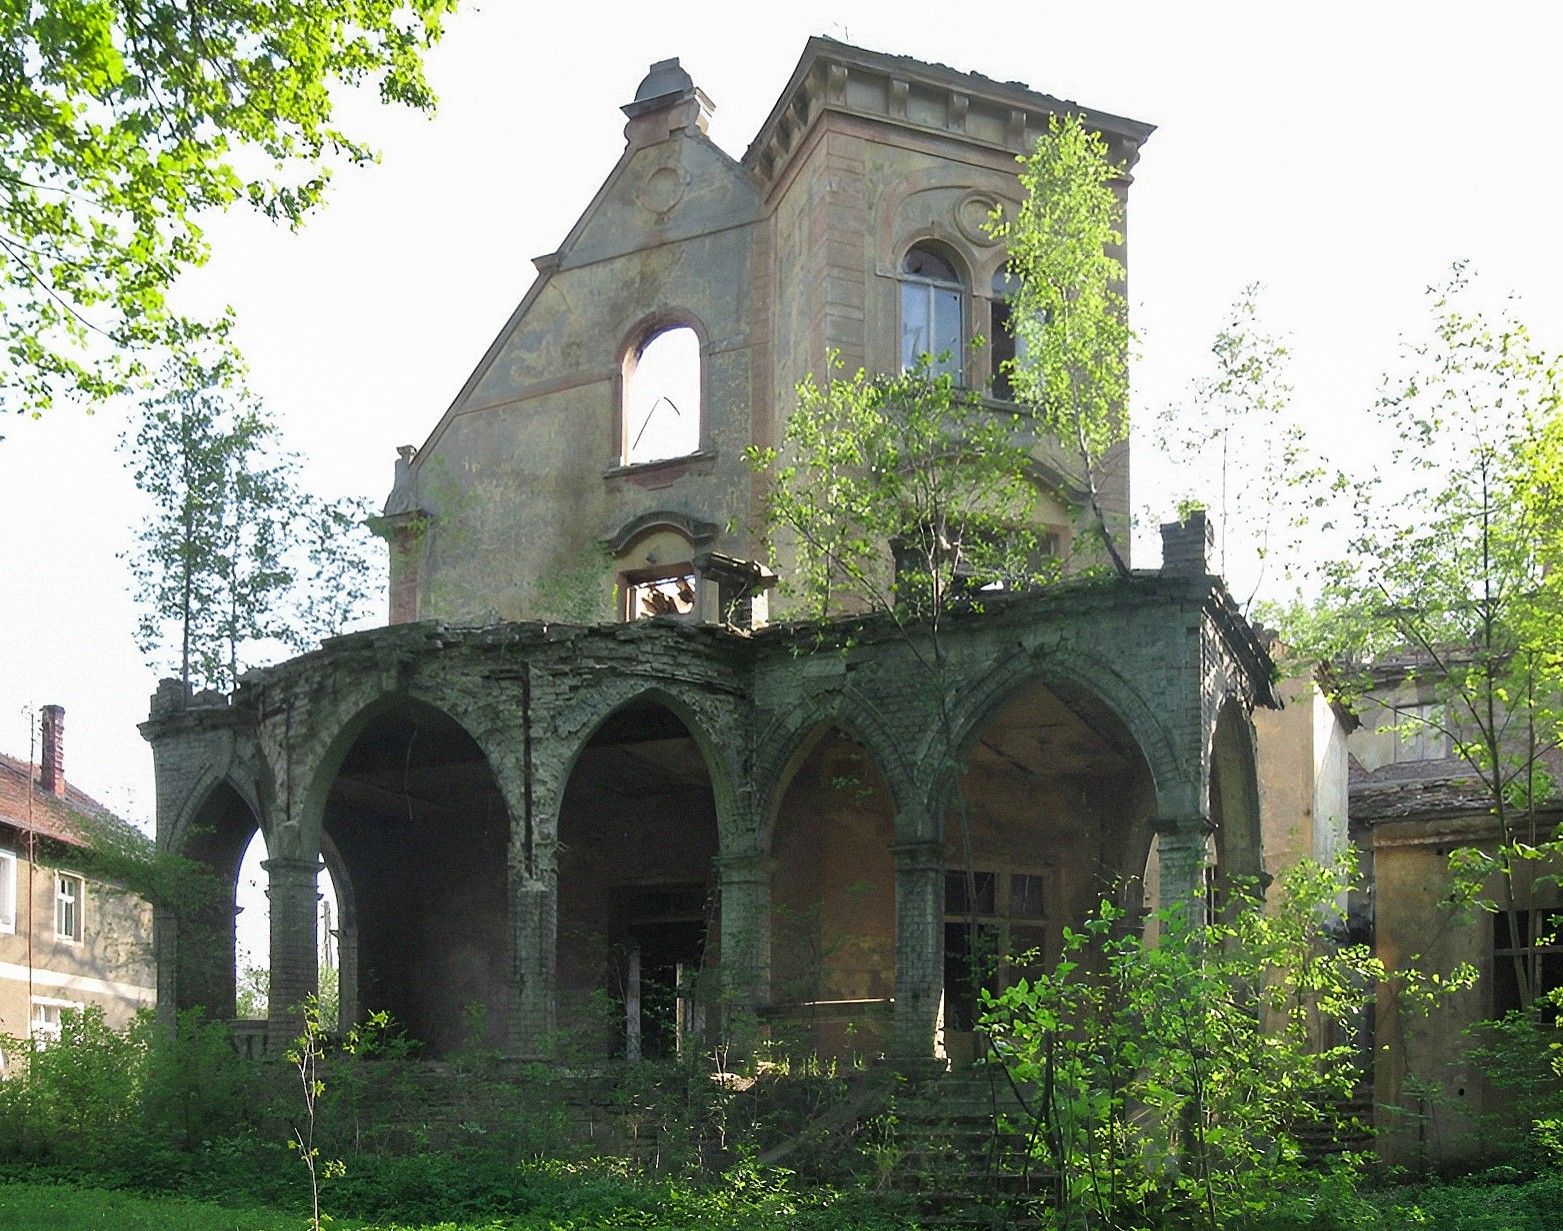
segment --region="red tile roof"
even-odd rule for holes
[[[0,753],[0,824],[76,846],[88,844],[81,823],[82,819],[100,820],[118,826],[127,825],[95,799],[67,783],[64,798],[43,790],[39,782],[40,766]]]

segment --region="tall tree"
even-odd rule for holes
[[[1233,585],[1241,577],[1248,607],[1267,580],[1278,581],[1298,568],[1305,554],[1307,527],[1323,496],[1318,485],[1324,474],[1307,444],[1302,426],[1290,415],[1289,350],[1265,325],[1260,312],[1261,287],[1252,283],[1239,294],[1210,348],[1210,368],[1194,380],[1188,397],[1166,408],[1158,417],[1152,441],[1175,477],[1174,495],[1179,515],[1196,506],[1212,512],[1216,528],[1216,568]]]
[[[1349,699],[1362,704],[1384,683],[1374,666],[1395,659],[1432,704],[1403,712],[1397,722],[1402,738],[1434,731],[1466,765],[1494,819],[1494,842],[1457,851],[1451,860],[1458,892],[1467,902],[1506,914],[1511,936],[1521,937],[1540,860],[1563,855],[1553,824],[1560,793],[1553,772],[1563,737],[1563,589],[1556,574],[1563,542],[1563,361],[1541,348],[1510,313],[1493,317],[1473,305],[1465,271],[1459,266],[1448,286],[1432,289],[1432,337],[1408,348],[1406,370],[1388,381],[1376,411],[1394,439],[1389,465],[1348,483],[1353,513],[1346,555],[1325,565],[1321,601],[1279,612],[1284,637],[1300,655],[1336,663],[1336,686]],[[1515,952],[1514,971],[1522,1004],[1531,1004],[1537,992],[1536,964]]]
[[[422,53],[438,40],[457,0],[101,0],[0,0],[0,321],[0,407],[37,414],[63,392],[90,403],[116,392],[139,369],[147,347],[225,334],[227,320],[184,320],[167,298],[180,272],[207,259],[201,216],[241,203],[294,226],[322,201],[334,164],[371,162],[373,150],[337,125],[341,87],[372,83],[383,101],[428,111],[435,102],[423,72]]]
[[[163,391],[147,401],[135,437],[125,439],[137,484],[150,500],[152,511],[136,532],[136,550],[127,555],[141,609],[137,645],[159,662],[175,642],[182,683],[228,690],[255,658],[282,649],[302,650],[360,617],[375,581],[371,537],[364,525],[366,511],[358,500],[323,500],[302,486],[296,457],[281,448],[276,427],[261,405],[248,398],[226,362],[214,367],[180,363],[165,368]]]
[[[1104,138],[1075,114],[1050,117],[1049,131],[1022,162],[1020,181],[1025,197],[1013,219],[996,214],[989,231],[1009,248],[1008,268],[1020,285],[1010,296],[1010,320],[1017,344],[1008,379],[1015,397],[1072,457],[1101,546],[1121,574],[1129,571],[1116,542],[1122,528],[1110,527],[1100,492],[1104,459],[1128,437],[1128,364],[1131,336],[1123,290],[1127,279],[1121,258],[1123,205],[1118,192],[1124,171],[1111,161]]]

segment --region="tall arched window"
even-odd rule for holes
[[[622,410],[622,459],[625,464],[637,464],[684,456],[696,452],[700,448],[701,384],[700,338],[692,327],[677,325],[650,332],[630,352],[624,363]]]
[[[992,285],[991,341],[993,397],[1004,400],[1013,400],[1015,394],[1010,372],[1015,362],[1023,362],[1026,356],[1025,338],[1015,336],[1010,298],[1020,287],[1019,279],[1002,268],[995,273]]]
[[[963,285],[952,261],[930,244],[918,244],[910,249],[903,260],[901,272],[901,356],[903,369],[914,367],[922,355],[931,356],[931,371],[952,373],[958,381],[962,377],[965,345],[963,321]]]

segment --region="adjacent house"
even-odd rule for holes
[[[0,1034],[15,1039],[46,1040],[59,1034],[62,1012],[98,1005],[110,1025],[121,1027],[155,999],[151,909],[143,900],[91,875],[82,857],[88,834],[95,829],[126,825],[98,802],[66,781],[63,708],[53,705],[42,707],[40,764],[0,754]]]
[[[1496,1089],[1470,1054],[1469,1028],[1521,1007],[1519,965],[1528,987],[1538,994],[1563,985],[1563,946],[1556,937],[1563,910],[1560,868],[1544,862],[1520,864],[1512,887],[1516,912],[1455,908],[1449,856],[1460,847],[1493,850],[1500,838],[1491,792],[1453,745],[1462,728],[1459,712],[1447,713],[1424,655],[1408,654],[1378,664],[1370,693],[1359,707],[1361,724],[1348,740],[1351,835],[1369,866],[1374,950],[1391,970],[1408,966],[1445,974],[1466,963],[1479,974],[1475,985],[1442,998],[1427,1012],[1407,1010],[1392,982],[1380,988],[1375,1025],[1375,1088],[1382,1153],[1401,1162],[1471,1158],[1484,1151],[1483,1117],[1510,1111],[1524,1117],[1511,1092]],[[1563,819],[1563,802],[1554,799],[1537,810],[1537,832],[1519,832],[1513,837],[1533,844],[1547,839]],[[1507,906],[1507,889],[1496,877],[1483,888],[1490,902]],[[1560,766],[1555,751],[1543,753],[1547,771],[1556,780]]]

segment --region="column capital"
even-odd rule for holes
[[[758,884],[769,882],[772,861],[768,855],[755,852],[721,854],[716,861],[717,878],[720,885]]]
[[[1203,815],[1194,815],[1174,817],[1158,817],[1153,823],[1153,831],[1163,839],[1181,839],[1202,841],[1215,831],[1216,827],[1210,819]]]
[[[945,846],[943,842],[935,839],[915,839],[893,843],[891,847],[896,869],[900,871],[928,870],[942,870],[945,863]]]
[[[271,880],[315,880],[326,867],[320,859],[304,859],[279,856],[263,860],[261,866]]]

